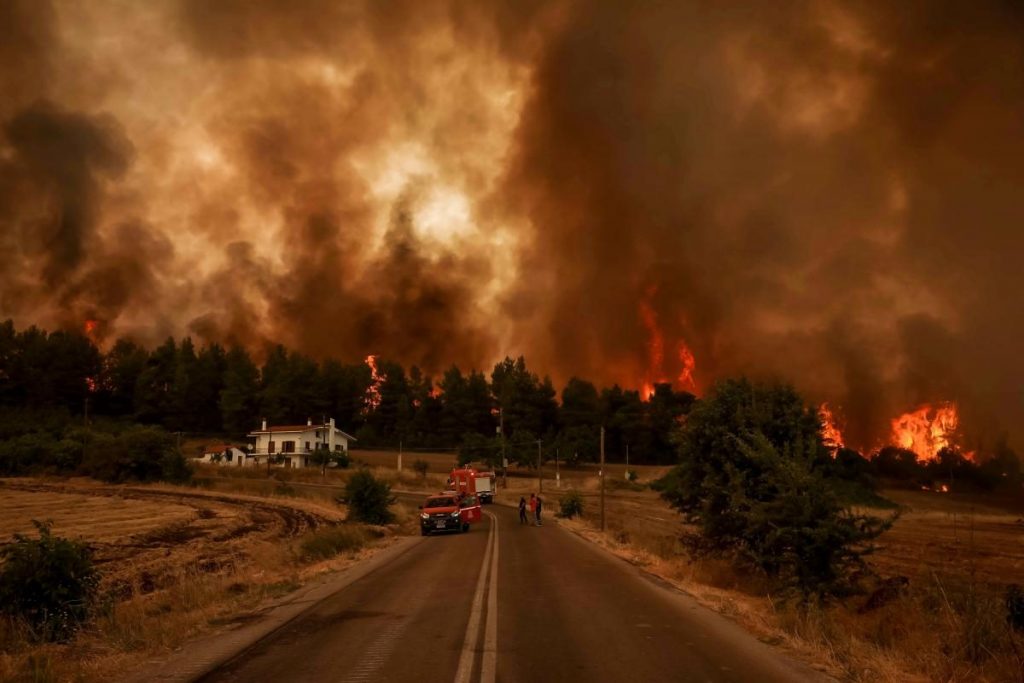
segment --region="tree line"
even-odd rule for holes
[[[558,394],[550,378],[531,371],[523,357],[503,359],[487,374],[476,369],[465,372],[454,365],[435,379],[414,365],[408,369],[396,361],[378,358],[376,378],[367,362],[319,361],[279,345],[269,348],[258,362],[244,346],[197,345],[189,338],[169,339],[151,350],[128,339],[119,339],[104,352],[86,335],[72,331],[46,331],[33,327],[18,331],[10,319],[0,325],[0,408],[9,416],[20,411],[60,413],[89,420],[110,419],[160,427],[168,431],[240,439],[266,419],[272,424],[294,424],[333,416],[339,427],[357,437],[359,447],[458,448],[462,458],[494,462],[500,451],[498,431],[500,424],[509,461],[532,467],[540,456],[549,460],[557,455],[567,462],[597,459],[600,425],[606,428],[606,452],[610,460],[623,459],[628,449],[632,463],[671,463],[676,459],[671,434],[696,397],[661,383],[646,401],[637,391],[615,386],[601,388],[582,378],[572,378]]]

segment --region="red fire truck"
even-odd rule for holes
[[[449,488],[464,495],[474,495],[478,497],[481,503],[491,503],[493,499],[496,478],[494,472],[479,471],[473,468],[458,468],[451,471],[448,482]]]

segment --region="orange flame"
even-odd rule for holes
[[[377,356],[371,354],[366,357],[365,362],[371,370],[371,382],[367,388],[364,400],[366,412],[371,412],[379,406],[381,401],[380,386],[384,379],[383,375],[379,373],[377,366]]]
[[[99,321],[94,319],[86,319],[83,324],[83,332],[87,338],[95,344],[98,340]]]
[[[956,405],[951,403],[935,406],[925,404],[892,420],[892,442],[898,446],[916,453],[919,462],[929,462],[937,459],[939,451],[952,445],[959,423],[959,417]],[[964,456],[970,459],[973,454],[968,453]]]
[[[677,380],[683,388],[692,393],[697,393],[697,388],[693,373],[695,369],[695,357],[684,341],[680,340],[678,344],[678,353],[682,366],[682,370]]]
[[[640,318],[648,334],[648,362],[641,388],[641,395],[644,400],[649,400],[654,393],[654,384],[669,382],[665,367],[665,346],[664,335],[658,323],[657,314],[650,300],[657,293],[657,286],[650,286],[645,293],[645,298],[640,300],[639,307]],[[697,387],[693,375],[696,363],[694,355],[684,340],[680,339],[677,343],[677,353],[682,368],[676,380],[682,389],[696,393]]]
[[[844,447],[844,440],[841,432],[836,423],[835,417],[827,402],[821,404],[818,409],[819,417],[822,423],[822,439],[826,447],[830,449],[834,452]]]
[[[648,334],[649,340],[647,344],[649,352],[648,366],[641,394],[646,401],[654,394],[654,384],[666,381],[663,373],[664,353],[664,343],[663,336],[657,322],[657,316],[649,301],[645,299],[640,301],[640,315]],[[653,296],[657,289],[652,287],[647,292],[648,297]]]

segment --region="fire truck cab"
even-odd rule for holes
[[[447,531],[451,530],[465,532],[469,530],[471,524],[479,522],[483,516],[478,496],[472,495],[464,495],[457,491],[445,491],[434,495],[430,496],[421,507],[421,535],[426,536],[436,531]]]
[[[482,504],[491,503],[494,495],[495,473],[479,471],[473,468],[456,468],[449,475],[449,485],[451,489],[465,495],[475,495]]]

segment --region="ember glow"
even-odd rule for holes
[[[834,451],[844,447],[844,442],[842,434],[836,423],[836,419],[828,403],[822,403],[818,409],[819,417],[822,423],[822,438],[826,447]]]
[[[87,338],[89,338],[94,344],[99,342],[98,335],[99,325],[99,321],[92,319],[86,319],[83,325],[83,332]]]
[[[955,441],[959,425],[959,415],[955,404],[949,403],[937,405],[923,405],[892,420],[892,444],[911,451],[917,454],[919,462],[929,462],[937,459],[939,453],[943,448],[956,446]]]
[[[365,396],[365,408],[366,412],[372,412],[380,405],[381,399],[380,387],[385,377],[378,371],[377,362],[377,356],[373,355],[368,355],[364,361],[371,371],[371,380],[367,388]]]

